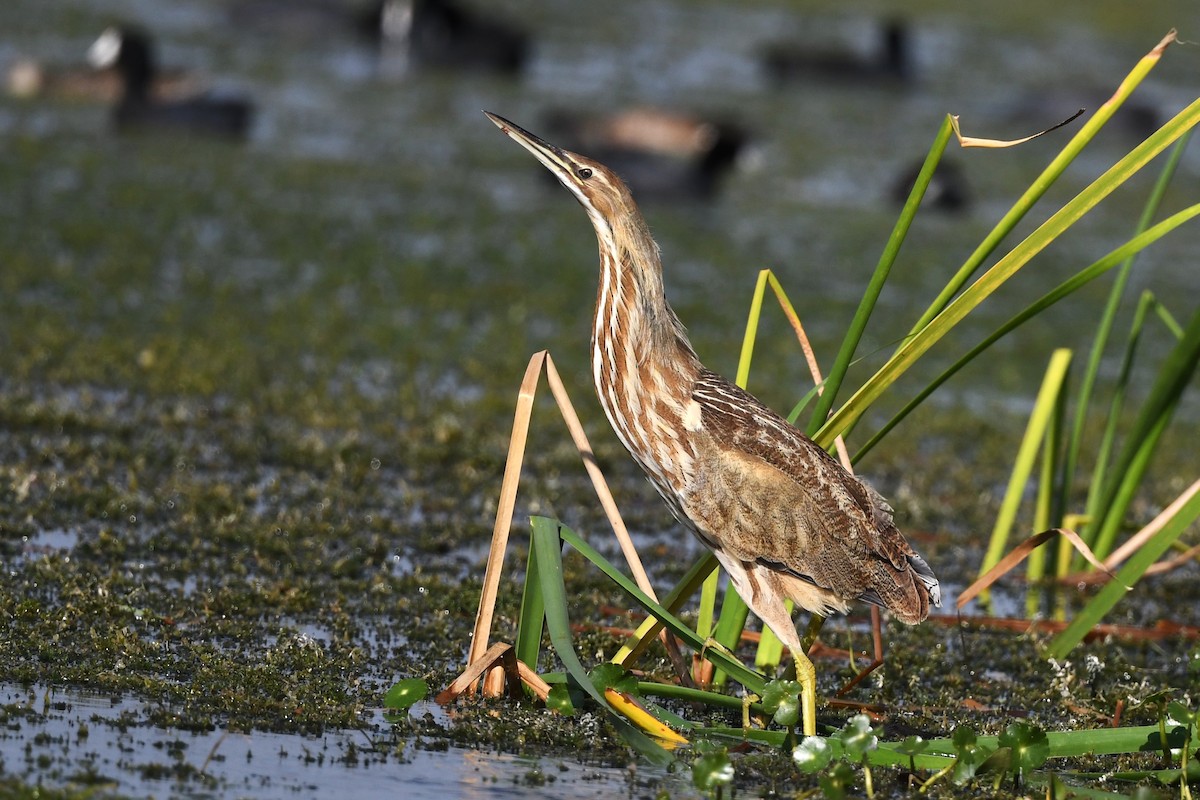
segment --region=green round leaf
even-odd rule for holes
[[[951,775],[951,779],[956,785],[960,785],[973,778],[980,767],[991,753],[977,744],[977,737],[974,731],[966,726],[960,726],[955,729],[953,736],[956,758]]]
[[[838,762],[826,773],[819,777],[819,783],[826,800],[842,800],[846,798],[852,786],[854,778],[854,770],[844,762]]]
[[[1182,725],[1186,726],[1190,726],[1197,723],[1200,718],[1200,713],[1192,711],[1182,702],[1176,700],[1170,702],[1167,706],[1167,713],[1170,718]]]
[[[779,704],[787,695],[798,694],[800,688],[798,682],[790,680],[777,680],[767,681],[761,695],[761,703],[766,711],[773,713],[777,709]]]
[[[998,738],[999,747],[1009,747],[1012,752],[1012,768],[1021,771],[1036,769],[1044,764],[1049,755],[1049,743],[1045,732],[1038,727],[1025,722],[1012,722]]]
[[[417,678],[401,679],[391,687],[383,698],[383,704],[385,708],[394,709],[408,709],[414,704],[424,699],[428,694],[428,685],[425,680]]]
[[[974,730],[964,725],[957,726],[952,735],[952,739],[957,753],[965,748],[976,746],[977,736]]]
[[[571,697],[570,690],[566,684],[557,684],[552,687],[547,697],[545,704],[548,709],[556,712],[564,716],[573,716],[575,712],[575,707]]]
[[[867,753],[878,747],[878,739],[870,723],[869,717],[864,714],[858,714],[851,718],[843,728],[834,735],[842,742],[846,753],[846,757],[857,761],[863,759]]]
[[[800,695],[801,687],[798,682],[791,680],[774,680],[769,682],[764,689],[761,702],[764,708],[773,715],[774,723],[791,728],[798,724],[800,715]]]
[[[605,662],[596,666],[589,672],[589,676],[594,686],[602,692],[609,688],[635,695],[639,694],[636,677],[623,667],[617,664],[609,662]]]
[[[821,737],[809,736],[793,749],[792,756],[798,768],[804,773],[813,773],[825,768],[832,761],[833,751],[827,740]]]
[[[734,775],[734,770],[726,749],[722,747],[720,750],[703,755],[693,761],[692,769],[693,783],[700,790],[707,791],[732,782]]]
[[[794,727],[798,724],[800,716],[800,703],[799,696],[785,695],[780,701],[773,715],[773,719],[775,723],[789,728]]]
[[[919,754],[925,751],[928,747],[929,743],[919,736],[907,736],[896,748],[897,752],[911,757]]]

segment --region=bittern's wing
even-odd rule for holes
[[[722,541],[720,546],[742,558],[804,579],[845,599],[857,598],[892,609],[903,619],[913,622],[926,616],[930,602],[940,602],[939,583],[928,565],[905,540],[893,521],[893,510],[879,494],[848,472],[823,449],[745,391],[706,369],[698,379],[691,396],[701,407],[701,427],[712,439],[726,475],[736,475],[740,485],[727,487],[751,513],[736,521],[737,541]]]

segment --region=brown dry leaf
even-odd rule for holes
[[[1061,528],[1054,528],[1033,535],[1013,549],[998,563],[984,575],[979,578],[961,593],[956,603],[956,608],[961,608],[978,594],[990,586],[1023,560],[1036,548],[1057,536],[1064,536],[1086,560],[1099,570],[1113,577],[1077,533],[1069,529]]]
[[[1103,104],[1102,108],[1125,98],[1144,77],[1145,71],[1152,67],[1161,57],[1166,48],[1177,39],[1176,31],[1172,28],[1154,48],[1141,59],[1138,66],[1122,83],[1113,96]],[[952,127],[961,147],[1005,148],[1025,143],[1067,124],[1083,114],[1085,110],[1081,109],[1069,118],[1043,131],[1015,140],[1001,140],[962,136],[959,126],[959,116],[951,115]]]
[[[1111,571],[1115,569],[1162,529],[1200,490],[1200,479],[1192,484],[1148,524],[1112,552],[1104,562],[1105,573],[1078,573],[1063,577],[1060,582],[1067,585],[1078,584],[1097,584],[1106,582],[1112,577]],[[1153,575],[1169,571],[1189,562],[1200,553],[1200,544],[1153,565],[1146,570],[1145,575]]]
[[[516,496],[538,381],[548,354],[544,349],[536,353],[530,358],[519,392],[501,490],[497,503],[497,510],[473,636],[468,656],[468,665],[473,665],[480,661],[487,649],[501,574],[514,512]],[[483,691],[486,696],[498,696],[503,690],[504,680],[503,671],[497,669],[489,672],[484,681]]]
[[[452,702],[465,692],[469,691],[473,685],[486,671],[495,668],[500,677],[501,689],[505,684],[503,678],[506,674],[509,679],[507,683],[509,693],[516,698],[521,698],[520,687],[522,676],[520,667],[524,666],[516,658],[511,645],[500,641],[492,646],[477,659],[470,663],[464,671],[449,686],[436,696],[435,701],[442,706]],[[531,686],[536,693],[538,688]]]
[[[1105,563],[1109,569],[1113,569],[1135,552],[1147,541],[1159,532],[1200,489],[1200,479],[1192,484],[1147,525],[1112,553]]]
[[[1005,148],[1023,144],[1066,125],[1085,113],[1086,109],[1081,108],[1070,117],[1044,130],[1019,139],[1009,140],[1002,140],[964,136],[961,132],[958,115],[950,115],[951,125],[961,147],[966,148],[970,147],[991,148]]]
[[[596,463],[592,449],[549,352],[544,350],[531,355],[519,390],[509,448],[504,471],[476,622],[467,664],[476,665],[487,649],[504,557],[508,542],[534,403],[541,374],[545,372],[548,385],[623,552],[639,588],[653,600],[657,598],[606,482]],[[487,672],[482,690],[485,696],[498,696],[504,689],[504,673],[499,667]],[[673,659],[682,669],[682,658],[678,656],[678,646],[665,631],[660,636]]]

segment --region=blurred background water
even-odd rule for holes
[[[227,5],[216,2],[161,4],[128,0],[99,4],[6,4],[2,60],[28,56],[50,63],[78,63],[100,27],[114,21],[137,21],[155,35],[162,63],[196,70],[219,92],[252,97],[256,116],[246,145],[116,139],[102,104],[6,101],[0,121],[12,160],[9,247],[48,260],[77,259],[82,255],[44,230],[59,215],[137,234],[159,224],[164,235],[138,250],[161,280],[180,270],[210,273],[213,280],[259,291],[268,306],[288,302],[271,282],[284,276],[328,285],[330,302],[350,307],[365,324],[339,333],[349,348],[370,338],[380,319],[404,340],[377,360],[406,363],[426,384],[468,394],[491,389],[469,355],[480,343],[519,341],[487,356],[490,367],[513,367],[533,348],[552,345],[562,358],[581,354],[590,312],[594,246],[577,209],[487,125],[479,109],[494,110],[538,133],[554,111],[612,113],[631,106],[651,106],[735,123],[747,132],[749,144],[710,202],[647,201],[645,211],[663,248],[670,294],[707,360],[727,372],[733,369],[745,304],[758,269],[772,267],[790,291],[821,354],[833,349],[897,213],[889,199],[894,185],[925,152],[944,113],[959,113],[969,133],[1008,139],[1039,130],[1103,100],[1132,64],[1185,15],[1186,4],[1165,3],[1131,17],[1120,4],[1078,3],[1051,11],[1023,5],[981,17],[948,4],[922,3],[907,11],[912,81],[769,81],[760,65],[763,48],[781,40],[802,50],[866,54],[876,48],[886,6],[688,3],[496,4],[488,9],[530,35],[529,59],[516,76],[475,71],[400,69],[401,56],[333,25],[303,36],[231,22]],[[905,250],[863,352],[889,347],[922,305],[1069,135],[1071,129],[1015,150],[950,152],[963,174],[971,202],[959,215],[923,214]],[[1012,302],[1033,296],[1120,241],[1152,175],[1147,174],[1027,271]],[[1155,247],[1135,274],[1135,284],[1180,296],[1198,288],[1189,233]],[[1194,62],[1189,47],[1176,47],[1134,100],[1162,121],[1191,99]],[[1038,221],[1135,143],[1142,133],[1118,119],[1045,200]],[[1071,310],[1091,309],[1103,286],[1030,327],[1032,341],[1078,344]],[[339,280],[344,262],[370,259],[368,282]],[[290,224],[293,252],[266,249],[267,225],[286,233]],[[980,310],[976,333],[1009,315],[1007,302]],[[166,286],[141,291],[128,309],[134,317]],[[1027,373],[1002,386],[1002,391],[1029,394]],[[1176,183],[1183,187],[1198,169],[1193,154]],[[141,197],[145,207],[125,210],[121,191]],[[87,255],[101,261],[109,247],[98,241]],[[1041,359],[1020,359],[1035,372]]]
[[[7,0],[0,8],[0,66],[28,59],[53,67],[81,64],[92,41],[111,23],[136,23],[152,35],[162,66],[187,70],[218,95],[247,98],[255,108],[245,141],[114,132],[110,103],[44,95],[0,99],[0,394],[70,404],[78,391],[138,398],[196,398],[242,405],[264,419],[392,437],[407,478],[445,474],[445,464],[419,461],[455,439],[463,449],[502,452],[513,395],[529,353],[551,347],[590,430],[605,430],[588,394],[586,347],[596,275],[594,238],[576,204],[479,113],[487,108],[551,139],[557,121],[645,106],[738,128],[746,142],[709,197],[647,196],[642,207],[663,250],[668,292],[705,362],[732,375],[756,273],[771,267],[789,293],[823,362],[828,365],[896,217],[893,189],[926,152],[945,113],[959,114],[967,134],[999,138],[1025,136],[1102,102],[1136,61],[1173,26],[1194,41],[1197,9],[1187,0],[1131,6],[1111,0],[971,6],[940,0],[905,3],[902,20],[910,59],[906,77],[870,68],[895,4],[693,0],[492,2],[467,6],[528,36],[527,56],[517,71],[428,67],[397,43],[380,44],[360,34],[342,4],[245,2],[128,0]],[[1079,124],[1011,150],[947,151],[960,173],[965,200],[954,210],[925,209],[917,219],[861,351],[868,357],[850,380],[868,375],[946,280]],[[1051,349],[1086,343],[1108,284],[1101,281],[999,345],[989,360],[940,392],[933,402],[990,421],[1011,417],[1015,440]],[[1039,258],[1000,298],[982,307],[910,386],[1055,284],[1125,240],[1154,176],[1151,168]],[[1178,44],[1120,114],[1019,229],[1026,233],[1140,140],[1149,120],[1164,121],[1196,97],[1196,48]],[[1151,289],[1186,317],[1200,293],[1195,227],[1181,230],[1142,255],[1132,290]],[[779,315],[768,310],[750,387],[776,408],[787,408],[805,391],[806,373]],[[775,44],[816,63],[827,52],[868,67],[853,80],[808,73],[776,81],[764,67],[764,51]],[[1169,210],[1192,200],[1200,159],[1193,147],[1167,198]],[[478,492],[494,492],[495,473],[471,474]],[[436,767],[429,780],[459,787],[458,774]],[[1152,355],[1168,346],[1161,335],[1147,342]],[[1195,429],[1193,402],[1179,413]],[[473,499],[470,507],[486,518],[487,502]],[[494,768],[524,775],[526,764]],[[358,797],[394,790],[364,787]]]

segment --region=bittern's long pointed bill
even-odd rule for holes
[[[503,117],[484,111],[485,115],[506,134],[530,152],[548,169],[590,210],[591,204],[583,191],[582,182],[592,176],[592,169],[577,162],[573,154],[547,142]]]

